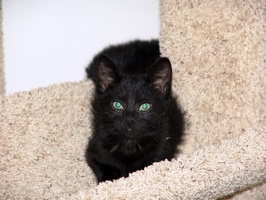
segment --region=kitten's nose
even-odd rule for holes
[[[124,123],[127,125],[128,130],[131,130],[132,125],[136,123],[135,122],[133,119],[125,119]]]

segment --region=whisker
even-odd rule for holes
[[[104,129],[103,129],[99,131],[100,130],[94,131],[97,133],[93,135],[93,137],[94,141],[100,139],[102,139],[109,135],[108,133],[113,132],[114,132],[115,128],[114,129],[113,125],[107,125],[109,126],[105,126]],[[104,134],[105,133],[107,134]]]
[[[143,135],[143,137],[145,137],[147,139],[151,139],[151,137],[154,141],[158,141],[159,137],[158,138],[158,134],[155,134],[154,130],[150,131],[146,129],[142,131]]]

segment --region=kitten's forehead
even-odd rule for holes
[[[125,101],[140,101],[149,95],[150,91],[150,89],[146,81],[143,79],[133,77],[126,77],[122,79],[120,85],[119,83],[116,89],[116,93],[117,97],[118,97]]]

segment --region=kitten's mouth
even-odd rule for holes
[[[134,132],[132,128],[127,128],[124,132],[124,134],[123,134],[125,138],[130,139],[135,139],[136,135],[135,136]]]

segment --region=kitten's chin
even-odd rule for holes
[[[125,139],[124,141],[123,148],[124,146],[123,151],[124,155],[130,156],[131,155],[141,151],[142,149],[141,145],[139,144],[137,139]]]
[[[132,128],[128,129],[124,131],[123,131],[122,135],[127,139],[134,140],[132,139],[136,139],[136,135],[132,129],[130,129]]]
[[[136,136],[127,134],[128,135],[123,135],[125,139],[132,140],[136,139]]]

